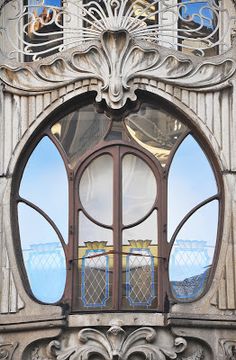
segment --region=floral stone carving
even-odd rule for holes
[[[227,360],[236,360],[236,341],[231,340],[221,339],[220,342],[220,344],[222,348],[224,355],[224,359]]]
[[[17,343],[0,343],[0,360],[9,360],[13,359],[13,355],[18,345]]]
[[[200,62],[196,57],[184,55],[176,51],[133,38],[125,29],[114,31],[108,30],[102,33],[100,39],[81,46],[32,63],[19,64],[15,63],[0,64],[0,78],[6,84],[24,93],[29,91],[33,93],[50,91],[57,88],[86,79],[95,79],[97,83],[97,102],[104,100],[110,108],[119,109],[123,107],[128,99],[134,101],[137,97],[135,93],[138,87],[135,79],[145,78],[160,81],[177,86],[194,90],[210,89],[225,82],[235,73],[236,67],[235,61],[231,54],[227,57],[220,56],[213,60],[205,60]]]
[[[156,360],[178,359],[181,360],[199,360],[204,359],[204,355],[202,347],[198,346],[197,350],[190,356],[184,357],[181,356],[187,348],[187,341],[181,337],[172,338],[168,335],[165,342],[158,340],[158,334],[152,327],[143,327],[135,330],[130,333],[126,332],[120,325],[119,322],[114,322],[106,333],[100,331],[92,328],[85,328],[78,333],[77,343],[73,346],[67,347],[64,342],[55,340],[50,342],[45,352],[47,357],[40,355],[40,349],[38,346],[35,354],[35,348],[32,353],[33,358],[37,359],[48,360],[54,359],[59,360],[85,360],[92,359],[115,360],[139,359]]]

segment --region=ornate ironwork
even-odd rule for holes
[[[62,0],[60,6],[47,5],[47,0],[28,0],[28,4],[23,6],[21,0],[6,0],[1,8],[0,29],[3,41],[9,42],[11,50],[7,54],[9,58],[19,59],[36,60],[62,50],[77,46],[83,43],[99,40],[105,31],[126,30],[135,40],[143,40],[176,49],[186,49],[199,55],[204,55],[207,49],[216,49],[219,45],[223,50],[227,50],[227,46],[224,40],[229,30],[230,24],[234,18],[229,14],[228,10],[222,7],[218,1],[212,0],[184,0],[180,1],[170,0],[92,0],[85,1],[81,0]],[[220,17],[224,15],[224,30],[220,29]],[[2,10],[6,7],[6,13]],[[58,1],[54,3],[58,5]]]

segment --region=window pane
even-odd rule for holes
[[[100,226],[98,226],[89,220],[83,213],[84,212],[80,212],[79,215],[79,246],[88,246],[85,244],[93,243],[94,245],[96,241],[98,248],[100,244],[106,242],[107,245],[112,246],[113,240],[113,231]]]
[[[136,0],[132,0],[130,1],[131,3],[133,8],[133,12],[134,16],[141,20],[146,22],[147,24],[151,25],[156,23],[155,11],[157,11],[157,5],[152,5],[150,4],[154,1],[150,0],[139,0],[141,1]]]
[[[128,246],[126,245],[130,246],[130,241],[136,240],[135,241],[141,240],[144,241],[151,241],[151,244],[157,244],[157,233],[158,235],[157,229],[158,231],[157,224],[157,212],[155,209],[150,216],[140,224],[136,226],[123,230],[123,245]]]
[[[124,225],[128,225],[133,223],[139,220],[146,215],[148,211],[150,211],[155,201],[157,192],[157,188],[155,176],[150,168],[143,160],[132,154],[127,154],[129,155],[125,155],[122,161],[122,194],[123,216],[123,221]]]
[[[66,116],[52,126],[51,131],[54,136],[59,140],[67,155],[72,165],[76,165],[80,157],[88,150],[95,146],[98,142],[102,140],[108,130],[110,125],[110,121],[105,115],[97,113],[92,105],[89,105],[78,110]]]
[[[18,211],[20,234],[21,244],[24,262],[31,289],[35,297],[39,300],[46,303],[53,303],[59,301],[63,294],[65,286],[66,276],[66,269],[65,256],[60,241],[52,227],[49,224],[41,215],[28,206],[22,203],[18,204]]]
[[[170,168],[168,180],[168,239],[169,241],[179,223],[188,212],[195,206],[209,197],[214,195],[218,192],[215,177],[212,169],[204,153],[198,144],[190,134],[182,143],[178,149],[174,157]]]
[[[216,28],[219,14],[218,15],[219,8],[217,4],[209,1],[196,1],[182,0],[179,4],[179,17],[180,15],[179,28],[180,28],[179,35],[183,39],[180,45],[185,53],[193,53],[196,55],[200,55],[213,56],[217,54],[217,47],[213,44],[217,42],[217,36],[218,36]]]
[[[157,298],[156,292],[157,288],[157,258],[158,254],[157,241],[157,211],[155,210],[144,222],[132,228],[127,229],[123,231],[123,258],[122,262],[123,284],[123,307],[127,309],[134,308],[142,309],[155,307]]]
[[[87,308],[110,308],[111,304],[113,261],[113,255],[107,253],[113,250],[113,234],[112,230],[105,229],[93,223],[81,212],[79,214],[79,226],[78,269],[80,276],[80,283],[81,285],[78,291],[80,299],[80,306]]]
[[[188,300],[193,300],[200,296],[204,290],[211,269],[215,247],[217,234],[219,205],[217,200],[216,200],[204,206],[194,213],[184,225],[178,234],[171,252],[169,266],[169,277],[173,294],[177,299]]]
[[[131,114],[126,118],[125,122],[128,130],[133,139],[157,158],[160,162],[162,166],[166,165],[171,150],[179,138],[187,129],[183,124],[170,114],[160,109],[156,109],[149,106],[143,103],[139,112],[135,114]]]
[[[111,225],[113,220],[113,158],[109,155],[102,155],[91,162],[86,169],[83,174],[80,181],[79,188],[79,194],[81,202],[84,208],[90,216],[91,216],[96,220],[102,223],[107,225]]]
[[[32,61],[33,57],[40,58],[51,55],[57,52],[61,46],[63,37],[61,28],[63,23],[63,19],[61,9],[61,0],[29,0],[25,12],[27,15],[27,19],[25,16],[25,22],[26,34],[27,34],[25,38],[26,42],[25,50],[28,54],[25,59],[25,61]]]
[[[68,181],[64,163],[57,149],[48,137],[44,137],[35,148],[26,165],[20,185],[20,196],[35,204],[45,212],[55,223],[61,232],[65,242],[67,242],[68,236]]]

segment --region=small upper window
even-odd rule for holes
[[[139,111],[112,123],[109,118],[96,112],[92,105],[85,106],[58,120],[44,130],[27,161],[20,179],[14,207],[18,215],[19,235],[22,252],[22,265],[28,280],[26,286],[34,298],[45,303],[69,303],[71,311],[130,310],[152,310],[163,311],[167,300],[187,302],[196,300],[207,290],[212,269],[218,233],[219,212],[221,204],[220,193],[212,165],[191,130],[178,118],[165,110],[143,103]]]

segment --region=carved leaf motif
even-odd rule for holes
[[[231,340],[221,339],[220,342],[222,349],[223,347],[224,355],[226,360],[236,360],[236,341]]]
[[[206,90],[216,86],[222,84],[234,74],[236,69],[235,57],[231,51],[228,58],[220,56],[213,60],[204,60],[200,62],[191,56],[182,54],[177,51],[166,49],[154,44],[135,41],[126,30],[104,31],[99,41],[95,41],[80,49],[72,49],[66,52],[55,55],[32,64],[22,65],[0,65],[0,79],[10,86],[24,91],[45,92],[84,79],[95,79],[99,81],[96,101],[100,102],[104,99],[110,108],[119,109],[123,107],[128,99],[132,101],[136,100],[135,90],[139,86],[132,81],[138,78],[151,79],[168,83],[177,86],[194,90]]]
[[[179,358],[178,356],[178,360],[203,360],[204,358],[204,352],[202,348],[200,348],[192,355],[187,357],[183,357]]]
[[[187,345],[186,341],[181,338],[176,338],[174,342],[174,346],[170,344],[169,349],[158,345],[153,341],[156,341],[156,332],[154,329],[147,327],[140,328],[127,335],[126,333],[119,324],[113,324],[106,334],[106,335],[97,330],[88,328],[80,331],[78,335],[79,345],[66,349],[61,350],[58,342],[53,342],[49,344],[49,355],[56,357],[57,360],[87,360],[92,356],[96,355],[105,360],[127,360],[133,356],[140,354],[144,359],[151,360],[153,359],[158,360],[177,359],[177,354],[184,351]]]
[[[11,360],[13,359],[13,355],[18,345],[18,343],[0,343],[0,359],[3,360]]]

